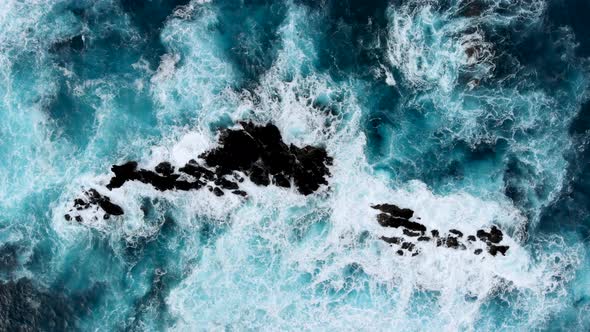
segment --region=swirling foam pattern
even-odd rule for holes
[[[176,330],[477,331],[590,330],[590,181],[590,111],[589,92],[590,6],[586,0],[418,0],[414,1],[332,0],[239,1],[235,0],[0,0],[0,326],[0,330]],[[218,129],[234,126],[239,121],[276,124],[286,144],[322,146],[333,159],[327,186],[306,197],[293,188],[261,187],[246,179],[239,187],[248,193],[247,199],[234,195],[216,196],[207,190],[160,192],[137,180],[107,191],[110,166],[132,160],[149,169],[165,159],[178,168],[216,145]],[[497,257],[425,245],[417,257],[395,255],[395,250],[379,239],[396,231],[379,226],[372,205],[387,202],[414,210],[429,229],[475,231],[495,224],[502,229],[510,251]],[[63,219],[74,198],[93,187],[126,210],[124,216],[93,220],[93,210],[85,211],[83,223]]]

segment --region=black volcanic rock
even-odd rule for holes
[[[332,162],[332,158],[327,155],[325,149],[311,146],[299,147],[292,145],[288,146],[283,142],[278,128],[270,123],[264,126],[258,126],[252,123],[241,123],[243,129],[225,129],[221,131],[219,147],[204,153],[200,156],[205,162],[205,166],[198,164],[195,160],[191,160],[184,166],[179,168],[179,171],[202,181],[213,181],[223,189],[235,190],[239,188],[237,183],[228,180],[223,177],[235,171],[242,171],[257,185],[268,186],[272,182],[281,187],[291,187],[291,178],[299,192],[305,195],[309,195],[318,189],[320,185],[327,184],[326,177],[330,175],[328,167]],[[120,188],[127,181],[138,181],[148,184],[161,191],[172,190],[189,190],[202,188],[203,182],[178,181],[179,175],[174,174],[174,168],[169,162],[162,162],[152,171],[137,168],[138,164],[134,160],[121,165],[115,165],[111,169],[115,175],[107,186],[108,189]]]
[[[457,238],[452,236],[448,236],[445,241],[446,246],[449,248],[458,249],[459,247],[459,242]]]
[[[449,232],[458,236],[458,237],[462,237],[463,235],[463,233],[458,230],[454,229],[450,229],[452,230],[449,230]]]
[[[110,190],[121,187],[128,181],[138,181],[150,185],[160,191],[177,190],[181,191],[198,190],[206,186],[217,196],[224,196],[224,190],[230,190],[233,194],[246,197],[247,193],[239,188],[239,184],[227,178],[233,173],[233,178],[242,184],[243,178],[233,172],[239,171],[247,175],[253,183],[266,187],[272,183],[278,186],[289,188],[293,182],[301,194],[308,195],[316,191],[322,185],[328,183],[326,178],[330,175],[328,166],[332,164],[332,159],[323,148],[310,146],[298,147],[292,144],[288,146],[284,143],[277,127],[271,124],[262,126],[244,122],[241,129],[222,129],[220,135],[219,146],[198,156],[206,162],[202,165],[193,158],[175,173],[175,167],[166,161],[160,163],[152,170],[138,168],[138,162],[130,161],[120,165],[114,165],[110,168],[114,175],[106,186]],[[123,215],[122,208],[110,202],[109,198],[92,189],[86,193],[87,200],[79,198],[74,201],[74,207],[78,210],[88,209],[92,205],[98,205],[109,215]],[[68,214],[63,217],[71,221],[72,216]]]
[[[476,234],[478,238],[482,241],[487,242],[496,243],[496,244],[501,242],[503,238],[503,234],[496,226],[492,226],[490,232],[487,232],[483,230],[478,230]]]
[[[408,220],[414,216],[414,211],[402,208],[392,204],[378,204],[370,207],[382,211],[377,216],[377,221],[381,226],[386,227],[401,228],[403,235],[407,237],[380,237],[380,239],[392,245],[401,245],[401,249],[396,252],[403,256],[404,250],[413,251],[416,245],[426,242],[432,242],[438,247],[447,248],[457,250],[467,250],[468,246],[473,248],[473,244],[478,238],[487,245],[487,250],[493,257],[500,253],[505,256],[510,246],[496,245],[503,240],[503,234],[496,226],[492,226],[489,232],[484,230],[477,230],[477,238],[473,235],[468,235],[464,244],[462,240],[464,233],[456,229],[450,229],[448,234],[441,236],[439,231],[435,229],[429,231],[432,237],[423,235],[427,232],[427,227],[421,223]],[[482,254],[483,249],[477,248],[472,252],[476,255]],[[411,255],[414,256],[421,252],[420,247]],[[421,220],[418,216],[415,220]]]
[[[124,212],[122,208],[118,205],[111,202],[109,197],[102,195],[94,189],[90,189],[84,193],[85,197],[83,198],[78,198],[74,200],[74,208],[79,211],[88,209],[92,206],[97,206],[101,208],[105,213],[105,219],[107,219],[112,215],[122,215]],[[72,215],[68,213],[64,215],[65,220],[69,221],[72,220]],[[84,221],[80,215],[76,215],[74,218],[78,223]]]
[[[504,257],[509,248],[508,246],[503,246],[491,245],[488,247],[488,251],[492,256],[496,256],[498,254],[496,253],[501,253]]]
[[[156,166],[155,169],[156,172],[161,174],[165,176],[169,176],[174,173],[174,167],[168,162],[162,162]]]
[[[381,236],[380,239],[390,244],[400,244],[402,242],[402,238],[396,237],[389,237]]]
[[[311,146],[299,147],[292,144],[288,146],[284,143],[277,127],[271,124],[263,126],[242,122],[242,129],[223,129],[220,135],[220,146],[201,155],[207,166],[216,168],[222,175],[235,171],[242,171],[257,185],[267,186],[272,182],[283,187],[291,187],[290,179],[292,179],[299,192],[305,195],[313,193],[323,184],[328,184],[326,179],[330,174],[328,166],[332,164],[332,158],[327,155],[325,149]]]
[[[396,228],[403,227],[410,230],[415,231],[422,233],[426,231],[426,227],[419,223],[410,221],[406,219],[395,217],[385,213],[381,213],[376,217],[378,217],[378,221],[381,226],[386,227],[391,227]]]
[[[247,196],[247,193],[245,191],[239,190],[236,190],[232,191],[233,194],[245,197]]]
[[[94,204],[98,204],[104,212],[110,215],[121,215],[124,213],[123,209],[119,206],[111,202],[109,197],[104,196],[99,193],[94,189],[87,190],[87,195],[89,198],[89,203]]]
[[[406,219],[410,219],[414,215],[414,211],[410,209],[404,208],[403,209],[398,207],[398,206],[391,204],[377,204],[379,205],[375,205],[371,206],[372,208],[377,209],[390,215],[394,217],[396,217]]]
[[[418,232],[414,232],[407,229],[403,229],[403,234],[410,237],[417,237],[421,235],[422,234]]]

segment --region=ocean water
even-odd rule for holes
[[[583,0],[424,0],[409,1],[309,0],[2,0],[0,6],[0,330],[163,331],[238,330],[389,331],[588,331],[590,327],[590,61],[590,2]],[[206,190],[161,192],[136,180],[109,192],[110,166],[132,160],[149,169],[165,159],[178,167],[216,145],[219,130],[246,120],[277,125],[287,144],[322,146],[334,159],[327,185],[308,197],[278,186],[259,187],[247,179],[242,186],[249,199],[231,195],[218,197]],[[429,228],[470,232],[497,224],[511,247],[505,256],[480,255],[426,245],[416,257],[400,256],[379,237],[395,233],[378,225],[372,204],[391,203],[414,210]],[[63,219],[76,197],[92,187],[125,209],[124,216],[93,220],[91,210],[83,223]]]

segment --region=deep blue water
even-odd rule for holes
[[[254,0],[104,0],[0,1],[0,330],[183,330],[312,330],[489,331],[558,330],[586,331],[590,330],[590,85],[590,3],[586,0],[443,0],[439,1],[309,0],[274,1]],[[243,183],[249,199],[228,195],[218,197],[206,190],[161,192],[136,181],[108,192],[109,166],[134,159],[147,168],[167,160],[178,167],[216,144],[218,130],[245,120],[276,124],[288,144],[323,146],[334,159],[328,186],[307,197],[292,189]],[[426,246],[417,257],[400,256],[378,237],[392,233],[378,225],[371,205],[386,202],[413,209],[429,228],[474,230],[492,225],[501,226],[511,246],[506,256],[483,255]],[[88,188],[97,188],[126,210],[124,216],[93,220],[89,210],[83,223],[63,219],[75,198]]]

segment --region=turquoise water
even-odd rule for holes
[[[344,330],[457,331],[588,330],[590,326],[590,242],[589,150],[590,110],[588,77],[590,49],[589,3],[581,0],[309,1],[104,0],[0,1],[0,295],[0,312],[8,317],[1,329],[15,330],[19,324],[42,330]],[[334,159],[328,186],[309,196],[277,186],[259,187],[247,180],[241,185],[250,197],[216,196],[206,190],[161,192],[136,181],[108,192],[111,165],[133,160],[150,169],[165,159],[178,167],[216,145],[218,130],[244,120],[276,124],[287,144],[323,146]],[[425,246],[417,257],[400,256],[378,237],[393,234],[378,224],[370,205],[387,202],[412,209],[429,228],[474,230],[494,224],[502,228],[511,247],[506,256],[492,256]],[[124,208],[124,216],[78,222],[63,219],[76,196],[93,187]],[[18,280],[30,286],[6,291]]]

